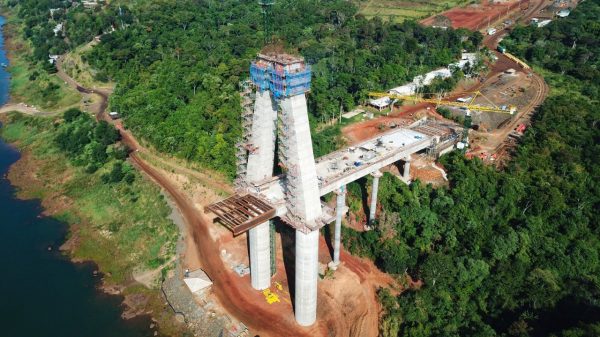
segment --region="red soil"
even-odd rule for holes
[[[492,24],[501,17],[518,8],[524,8],[528,6],[529,0],[520,0],[501,3],[496,3],[484,1],[479,5],[460,8],[454,8],[440,14],[448,18],[451,22],[452,28],[465,28],[471,30],[479,30],[484,28],[488,25]],[[425,25],[433,25],[434,23],[435,17],[430,17],[421,21],[421,23]]]

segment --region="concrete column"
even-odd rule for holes
[[[258,290],[262,290],[270,287],[271,274],[270,271],[270,241],[269,222],[267,221],[249,230],[248,234],[249,238],[250,264],[251,283],[253,288]]]
[[[410,179],[410,164],[411,158],[412,157],[408,156],[404,159],[404,166],[403,179],[408,182]]]
[[[318,247],[319,231],[316,230],[306,234],[296,229],[296,240],[295,277],[295,317],[298,324],[302,326],[310,326],[316,321],[317,301],[318,260]]]
[[[256,150],[250,152],[248,156],[246,180],[250,183],[257,182],[272,176],[273,172],[275,151],[275,140],[277,112],[276,105],[271,96],[269,91],[257,92],[256,95],[252,125],[251,136],[248,144]],[[269,223],[268,221],[248,231],[249,241],[250,265],[251,282],[253,289],[262,290],[268,288],[270,284],[271,275],[270,270],[270,242]]]
[[[336,211],[336,216],[334,238],[334,242],[333,246],[334,250],[333,262],[331,266],[335,269],[339,265],[340,261],[340,250],[341,230],[342,218],[344,213],[345,203],[345,197],[346,195],[345,186],[343,186],[336,192],[337,196]]]
[[[369,224],[373,223],[375,219],[377,203],[377,197],[378,191],[379,179],[382,175],[381,171],[376,171],[370,174],[373,176],[373,182],[371,196],[370,212],[369,217]]]

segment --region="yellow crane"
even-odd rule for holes
[[[441,98],[425,98],[421,96],[413,95],[403,95],[388,93],[374,92],[370,92],[368,96],[378,98],[387,97],[392,100],[403,100],[422,103],[430,103],[438,105],[453,106],[467,109],[468,111],[473,110],[491,112],[514,114],[517,108],[513,106],[503,107],[499,107],[484,96],[480,91],[472,92],[473,96],[464,102],[452,101]],[[476,97],[483,97],[489,102],[491,106],[474,104]]]

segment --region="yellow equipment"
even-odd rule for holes
[[[268,304],[272,304],[276,302],[280,302],[279,296],[271,291],[270,289],[266,289],[262,291],[262,292]]]
[[[524,62],[515,56],[507,52],[504,52],[503,54],[510,59],[518,64],[523,68],[526,69],[530,69],[530,67]]]
[[[404,100],[422,103],[430,103],[438,105],[454,106],[469,110],[473,110],[489,112],[507,113],[513,115],[517,108],[513,106],[502,108],[497,106],[483,95],[480,91],[475,91],[469,102],[462,102],[446,100],[441,98],[426,98],[414,95],[401,95],[388,93],[374,92],[369,92],[369,97],[378,97],[376,98],[387,97],[394,100]],[[475,99],[479,96],[485,98],[492,106],[483,106],[474,104]]]

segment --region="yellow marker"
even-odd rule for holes
[[[280,302],[280,301],[279,297],[275,294],[274,293],[270,293],[267,297],[266,299],[268,304],[272,304],[276,302]]]
[[[268,304],[272,304],[276,302],[280,302],[280,300],[277,294],[271,292],[271,291],[269,288],[262,291],[262,292]]]

